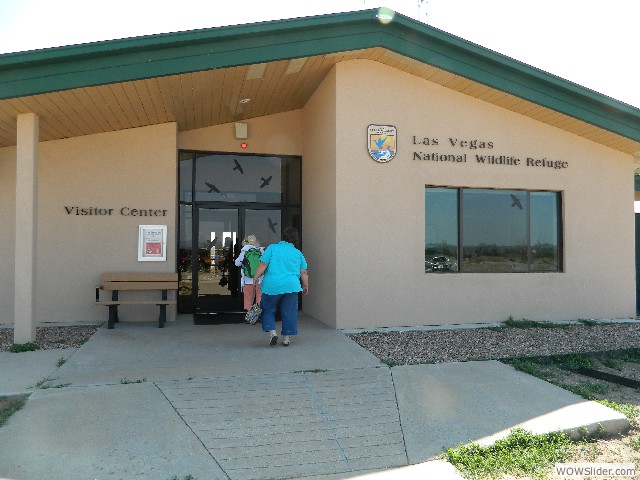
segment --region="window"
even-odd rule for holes
[[[561,241],[561,198],[559,192],[513,190],[452,188],[427,186],[425,193],[425,271],[437,273],[448,272],[557,272],[562,270]]]

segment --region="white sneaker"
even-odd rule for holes
[[[284,346],[288,346],[290,345],[290,341],[289,336],[285,336],[287,335],[283,336],[282,345]]]

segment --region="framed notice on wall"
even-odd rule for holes
[[[139,225],[138,246],[138,261],[166,261],[167,225]]]

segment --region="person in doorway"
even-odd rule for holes
[[[237,298],[239,293],[239,282],[238,278],[239,274],[238,269],[234,267],[234,258],[239,255],[240,249],[240,245],[236,242],[229,251],[227,263],[229,268],[229,289],[232,298]]]
[[[283,231],[282,240],[276,244],[269,245],[262,256],[254,279],[255,284],[264,273],[261,285],[262,297],[261,301],[262,313],[262,330],[268,333],[270,338],[269,343],[272,347],[278,343],[278,337],[275,327],[275,315],[277,310],[281,312],[282,324],[281,332],[282,338],[282,345],[286,346],[290,345],[290,336],[298,335],[298,294],[301,290],[305,296],[309,290],[307,264],[303,253],[295,247],[299,240],[299,234],[296,228],[288,227]]]
[[[254,276],[260,263],[260,258],[264,251],[255,235],[248,235],[242,242],[242,247],[234,263],[237,267],[241,267],[241,290],[244,296],[244,310],[247,311],[251,308],[255,294],[255,300],[259,305],[261,300],[261,291],[259,282],[254,283]]]

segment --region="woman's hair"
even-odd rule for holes
[[[299,233],[297,229],[293,227],[289,227],[285,228],[282,234],[282,240],[286,242],[291,243],[295,245],[298,243],[299,239]]]
[[[254,235],[248,235],[242,242],[242,246],[248,245],[252,245],[257,247],[261,246],[256,236]]]

